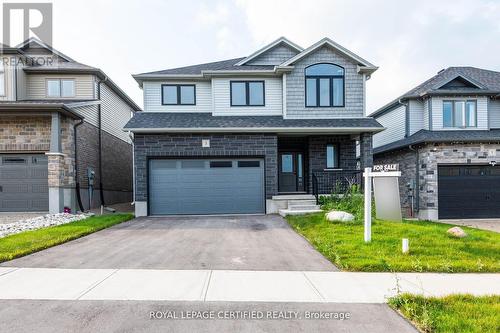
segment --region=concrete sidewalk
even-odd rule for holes
[[[266,302],[321,302],[344,303],[383,303],[398,292],[408,292],[422,294],[428,296],[438,296],[455,293],[468,293],[477,295],[500,294],[500,274],[386,273],[317,272],[305,271],[236,271],[214,270],[154,270],[132,269],[69,269],[0,267],[0,299],[65,300],[124,300],[179,301]]]

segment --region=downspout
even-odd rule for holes
[[[419,155],[418,148],[416,149],[412,146],[414,145],[410,145],[408,146],[410,150],[415,152],[416,161],[415,162],[415,170],[416,168],[415,177],[415,190],[414,188],[415,193],[414,196],[415,200],[415,204],[414,213],[415,217],[418,217],[419,207],[419,196],[420,192],[419,183]]]
[[[99,189],[101,204],[101,211],[105,204],[103,192],[103,187],[102,164],[102,132],[101,99],[101,83],[105,82],[109,79],[105,75],[104,78],[99,80],[97,86],[97,100],[99,101],[98,108],[98,128],[99,132],[98,141],[98,154],[99,164],[98,162],[99,170],[99,185],[100,189]]]
[[[77,127],[83,124],[84,120],[83,119],[79,122],[75,124],[74,123],[73,129],[74,127],[74,133],[73,137],[74,141],[74,158],[75,168],[76,192],[77,202],[81,212],[84,212],[84,208],[81,199],[80,190],[80,186],[78,172],[78,165],[77,144]]]

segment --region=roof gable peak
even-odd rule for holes
[[[52,47],[51,45],[45,43],[39,39],[35,37],[31,37],[14,47],[18,49],[19,49],[22,53],[23,49],[29,48],[31,44],[35,44],[39,46],[39,47],[47,50],[51,52],[61,58],[69,62],[75,62],[73,59]]]
[[[247,57],[236,63],[235,66],[239,66],[243,65],[256,58],[262,54],[268,51],[281,44],[284,44],[295,50],[300,53],[304,50],[303,48],[292,42],[283,36],[268,44],[262,48],[253,53]]]
[[[325,37],[320,40],[292,58],[291,58],[279,66],[289,66],[311,53],[320,48],[327,45],[351,59],[357,62],[359,66],[370,68],[374,71],[379,68],[374,65],[337,43],[327,37]]]

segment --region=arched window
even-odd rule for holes
[[[305,69],[305,74],[306,86],[305,93],[306,99],[305,101],[306,107],[344,107],[344,68],[337,65],[325,63],[321,63],[319,64],[311,65]]]

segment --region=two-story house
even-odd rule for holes
[[[0,57],[0,212],[47,211],[53,213],[62,212],[65,208],[85,210],[92,206],[132,201],[132,148],[130,136],[121,129],[139,107],[112,81],[99,69],[79,63],[62,53],[36,39],[31,39],[15,47],[1,47]],[[88,172],[92,170],[95,174],[93,182],[94,192],[88,191]]]
[[[404,215],[429,220],[456,218],[491,218],[500,217],[500,139],[500,72],[470,67],[451,67],[441,71],[436,75],[373,113],[371,115],[387,129],[373,137],[375,163],[399,163],[402,175],[400,182],[401,201]]]
[[[134,75],[144,94],[144,112],[137,113],[124,128],[134,134],[136,216],[170,214],[280,213],[285,214],[318,210],[312,194],[329,193],[338,185],[345,185],[346,175],[359,179],[359,169],[356,158],[356,143],[360,142],[361,152],[360,165],[365,166],[372,165],[372,134],[383,129],[373,118],[365,117],[365,84],[377,67],[326,37],[305,49],[284,38],[279,39],[246,57]]]

